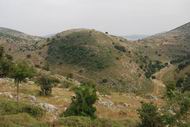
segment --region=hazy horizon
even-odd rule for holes
[[[126,0],[72,0],[14,0],[14,2],[11,0],[0,0],[0,27],[4,27],[13,29],[29,34],[42,36],[52,34],[66,30],[76,28],[86,28],[99,30],[103,32],[107,31],[112,34],[119,35],[128,35],[139,34],[150,35],[170,30],[174,28],[184,24],[190,21],[190,7],[189,9],[190,1],[188,0]]]

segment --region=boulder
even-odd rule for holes
[[[52,112],[51,113],[59,111],[58,110],[58,108],[53,105],[46,103],[39,103],[39,106],[48,112]]]
[[[36,102],[37,100],[35,96],[29,95],[28,98],[31,102]]]

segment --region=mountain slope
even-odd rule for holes
[[[0,29],[0,45],[4,46],[8,54],[12,54],[16,60],[20,59],[24,59],[31,62],[35,66],[42,69],[47,68],[53,73],[57,73],[74,78],[80,81],[91,81],[95,82],[101,86],[112,88],[115,90],[124,91],[148,91],[152,90],[152,85],[151,78],[155,78],[154,74],[164,68],[167,70],[167,67],[173,64],[172,71],[171,69],[164,75],[162,77],[167,79],[168,75],[173,75],[169,77],[175,77],[176,73],[183,74],[189,72],[190,68],[190,31],[189,27],[190,23],[189,23],[170,31],[152,36],[151,36],[142,40],[130,42],[123,38],[103,33],[98,31],[87,29],[75,29],[62,32],[55,35],[49,38],[43,38],[37,37],[37,40],[34,36],[27,35],[21,32],[3,28]]]
[[[129,45],[132,49],[135,53],[136,52],[142,56],[147,56],[149,59],[154,60],[158,60],[165,63],[172,64],[176,67],[170,72],[175,76],[171,76],[174,77],[180,73],[182,71],[184,75],[185,73],[189,72],[190,62],[190,23],[188,23],[186,24],[181,26],[165,33],[158,34],[144,39],[141,41],[137,41],[134,43],[130,43]],[[166,76],[168,75],[164,76],[162,77],[168,77]]]
[[[52,71],[60,73],[66,75],[72,74],[73,76],[79,80],[88,80],[93,81],[99,84],[104,84],[108,85],[116,90],[118,89],[124,91],[126,90],[133,91],[137,89],[147,89],[149,82],[143,75],[143,71],[139,67],[134,61],[131,52],[126,48],[126,44],[128,41],[123,38],[113,36],[99,32],[94,30],[84,29],[75,29],[73,30],[65,31],[56,35],[50,39],[48,39],[47,53],[48,55],[46,59],[49,64]]]

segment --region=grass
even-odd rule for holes
[[[20,102],[18,105],[17,102],[9,100],[3,99],[1,99],[0,102],[0,115],[8,115],[22,113],[27,113],[32,116],[38,118],[36,117],[41,117],[43,116],[45,112],[39,107],[32,105]]]
[[[122,120],[124,121],[116,121],[105,119],[95,119],[93,120],[87,117],[80,117],[72,116],[70,117],[63,117],[59,120],[57,124],[60,126],[67,127],[133,127],[136,125],[132,122],[127,120],[126,121]]]
[[[22,126],[27,127],[48,127],[48,125],[42,122],[40,122],[28,114],[26,113],[18,113],[20,114],[16,114],[6,115],[0,116],[0,127],[24,127]]]

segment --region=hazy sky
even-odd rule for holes
[[[107,31],[112,34],[120,35],[135,34],[152,34],[160,32],[169,30],[185,23],[190,22],[190,0],[0,0],[0,27],[6,27],[22,31],[29,34],[38,35],[44,35],[48,34],[55,33],[68,29],[75,28],[91,28],[103,31]]]

